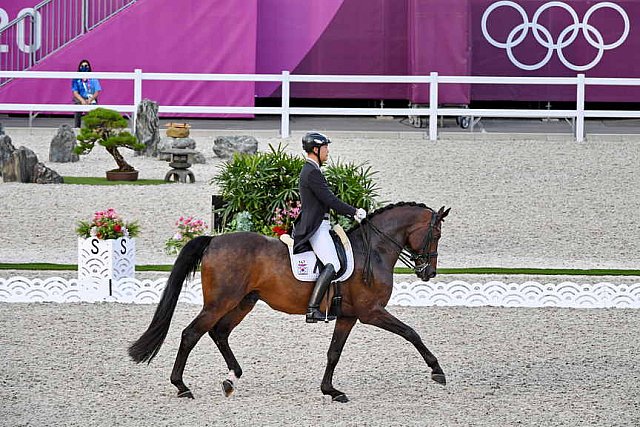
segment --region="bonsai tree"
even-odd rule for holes
[[[90,153],[97,143],[105,147],[106,151],[113,157],[118,167],[115,171],[124,172],[134,171],[134,167],[127,163],[118,148],[127,148],[133,150],[141,150],[145,148],[144,144],[138,143],[136,137],[126,130],[128,123],[119,112],[113,110],[102,108],[96,108],[86,114],[83,118],[83,125],[77,138],[78,144],[74,149],[74,152],[79,155]]]

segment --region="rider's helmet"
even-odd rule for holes
[[[313,131],[306,133],[302,140],[302,146],[304,151],[308,153],[312,152],[314,147],[320,147],[327,144],[331,143],[330,139],[322,133]]]

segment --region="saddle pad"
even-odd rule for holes
[[[296,279],[302,281],[315,281],[319,275],[319,271],[316,267],[317,261],[317,257],[313,251],[308,251],[298,254],[293,254],[293,246],[294,242],[290,235],[284,234],[280,236],[280,240],[287,245],[290,257],[292,271]],[[352,275],[354,268],[354,260],[352,248],[348,238],[341,226],[337,225],[332,228],[340,238],[340,240],[345,250],[347,261],[347,266],[344,272],[336,281],[341,282],[345,281]]]

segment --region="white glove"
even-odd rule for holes
[[[359,223],[366,218],[367,214],[367,213],[364,209],[360,208],[358,208],[354,216],[354,219]]]

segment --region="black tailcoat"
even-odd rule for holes
[[[319,227],[323,219],[330,209],[334,210],[339,214],[352,217],[355,215],[356,209],[338,199],[331,191],[325,178],[317,164],[310,160],[307,160],[301,171],[299,183],[300,196],[302,205],[300,214],[294,224],[294,253],[300,253],[311,249],[308,242],[311,237]]]

